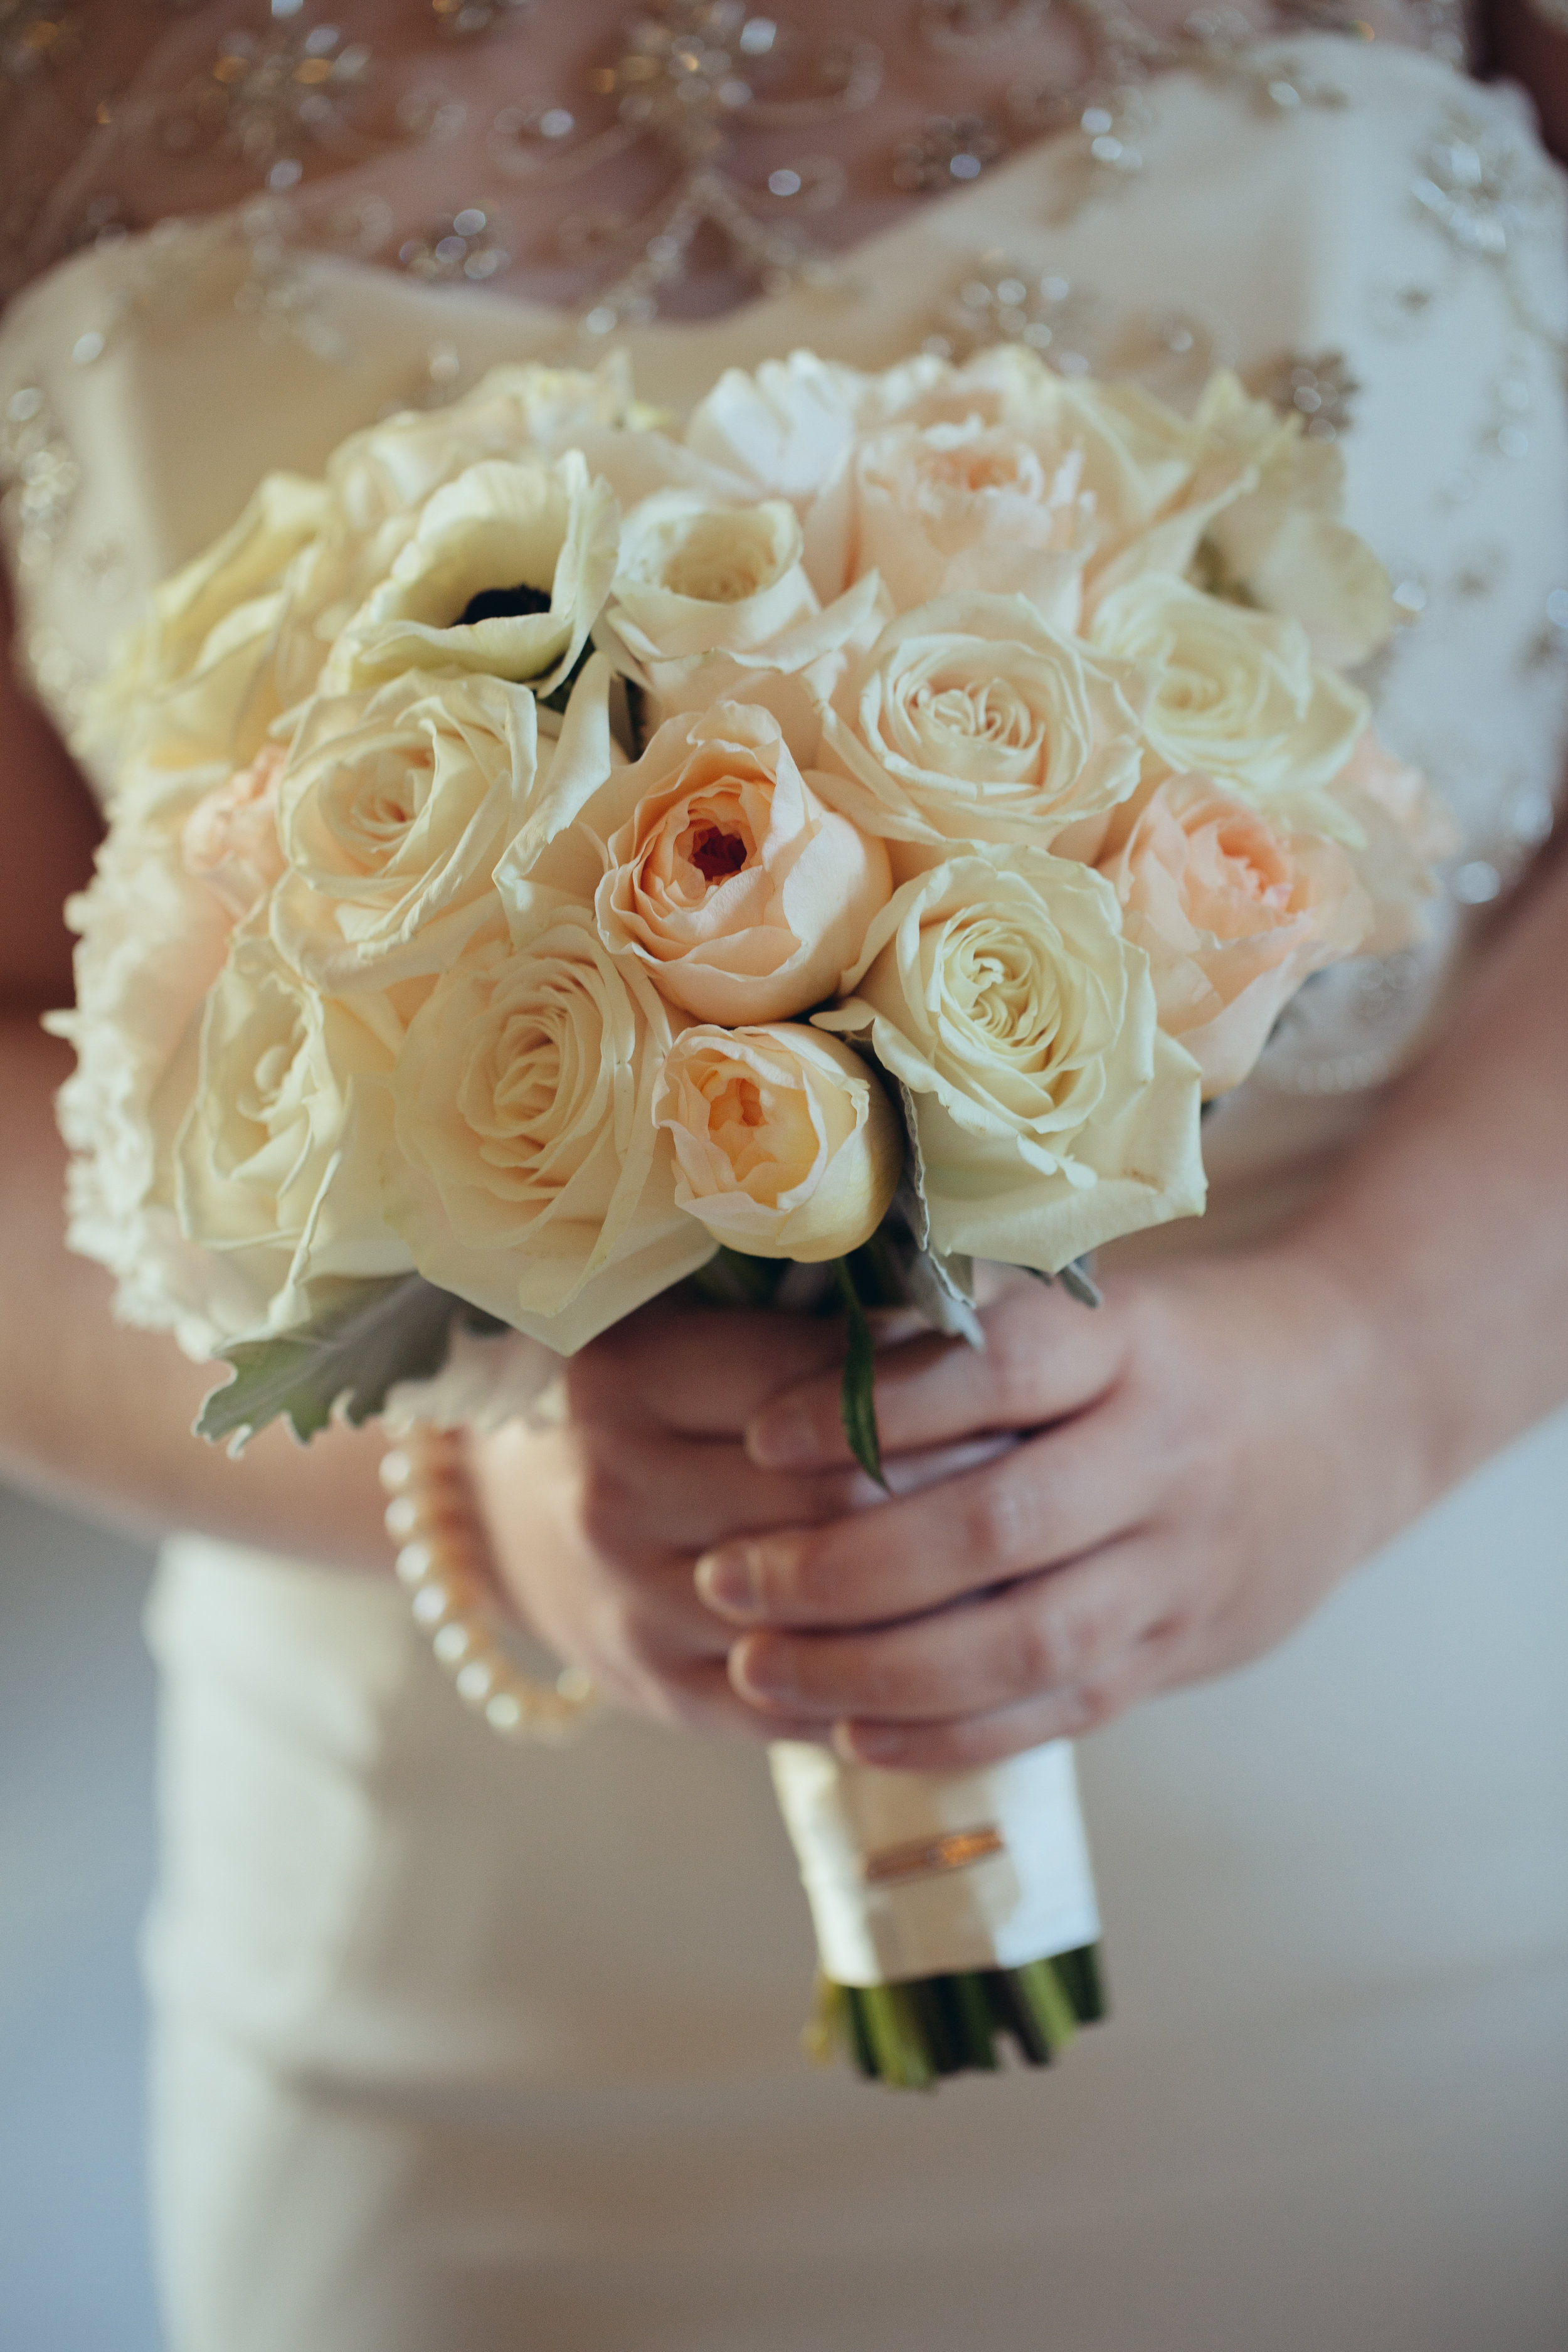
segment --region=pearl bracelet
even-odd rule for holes
[[[505,1738],[557,1742],[573,1736],[597,1701],[589,1678],[578,1668],[565,1667],[552,1685],[526,1675],[510,1660],[489,1622],[506,1602],[479,1511],[462,1433],[418,1427],[382,1458],[380,1479],[390,1498],[384,1515],[388,1534],[397,1548],[395,1573],[411,1593],[416,1623],[432,1635],[436,1659],[452,1675],[459,1696]]]

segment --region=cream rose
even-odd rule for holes
[[[847,1003],[814,1017],[816,1024],[868,1043],[883,1066],[910,1091],[933,1245],[943,1254],[961,1253],[1054,1271],[1105,1241],[1203,1208],[1205,1187],[1198,1138],[1199,1076],[1192,1058],[1159,1031],[1147,958],[1122,938],[1114,890],[1089,868],[1027,846],[958,856],[904,884],[874,925]]]
[[[904,1142],[898,1116],[865,1062],[845,1045],[796,1024],[728,1029],[697,1025],[678,1037],[666,1057],[652,1102],[656,1123],[670,1134],[679,1165],[676,1200],[721,1243],[749,1255],[811,1262],[838,1257],[864,1244],[878,1228],[898,1186]]]
[[[1153,687],[1142,720],[1147,743],[1173,772],[1200,772],[1265,805],[1292,799],[1327,830],[1352,834],[1322,795],[1344,764],[1368,718],[1366,698],[1334,673],[1313,662],[1305,634],[1297,623],[1214,598],[1181,580],[1150,572],[1110,593],[1094,612],[1089,635],[1099,649],[1141,666]]]
[[[1252,1069],[1282,1008],[1311,971],[1355,952],[1372,924],[1372,908],[1346,850],[1319,835],[1276,831],[1250,806],[1199,775],[1169,779],[1149,797],[1122,845],[1099,866],[1121,902],[1125,936],[1149,955],[1160,1023],[1198,1061],[1206,1097],[1237,1087]]]
[[[370,593],[334,648],[326,681],[334,690],[366,686],[407,670],[458,668],[493,673],[547,696],[565,680],[584,647],[616,568],[619,513],[606,484],[590,476],[580,452],[569,451],[553,462],[529,457],[477,463],[430,496],[381,584]]]
[[[971,417],[960,423],[900,424],[860,441],[809,510],[805,538],[808,565],[819,595],[833,599],[874,571],[896,612],[904,612],[946,593],[975,590],[1027,596],[1046,619],[1069,630],[1077,624],[1084,544],[1092,521],[1092,501],[1080,496],[1081,454],[1042,452],[1025,438]]]
[[[778,720],[764,708],[731,704],[666,722],[636,763],[616,764],[604,705],[608,671],[600,663],[579,684],[545,793],[496,871],[497,889],[510,910],[530,877],[594,900],[601,935],[616,957],[641,965],[666,998],[699,1018],[731,1025],[788,1018],[832,994],[892,887],[885,848],[819,800],[804,781]]]
[[[284,705],[276,673],[279,641],[289,626],[290,570],[330,518],[330,502],[321,484],[281,472],[264,478],[236,524],[203,553],[153,591],[148,619],[120,644],[108,671],[90,697],[79,741],[85,757],[107,760],[112,782],[126,761],[142,758],[167,771],[212,763],[243,767],[260,750]]]
[[[588,909],[562,894],[522,884],[518,913],[527,943],[515,949],[503,938],[477,940],[442,977],[413,1021],[394,1078],[398,1153],[388,1172],[389,1213],[423,1276],[565,1354],[706,1261],[712,1239],[676,1206],[673,1150],[652,1120],[652,1093],[672,1034],[668,1012],[642,969],[609,954]]]
[[[1219,507],[1208,520],[1199,559],[1254,603],[1301,624],[1316,658],[1339,667],[1354,667],[1375,653],[1392,633],[1394,612],[1389,575],[1366,543],[1341,520],[1344,496],[1344,459],[1335,444],[1306,437],[1300,415],[1282,417],[1268,402],[1250,400],[1237,378],[1226,372],[1210,382],[1193,423],[1216,458],[1243,456],[1253,473],[1253,485]]]
[[[185,835],[204,801],[204,776],[174,782],[132,775],[98,857],[93,883],[67,904],[68,919],[78,933],[75,1011],[50,1016],[47,1025],[73,1043],[79,1062],[56,1099],[61,1132],[72,1154],[68,1175],[68,1236],[71,1248],[104,1265],[116,1278],[115,1310],[128,1323],[173,1330],[185,1354],[200,1361],[225,1340],[265,1320],[268,1295],[236,1265],[197,1248],[180,1229],[174,1207],[174,1143],[197,1083],[197,1040],[203,1003],[226,961],[234,919],[230,906],[186,863]],[[221,793],[229,780],[219,776],[207,788]]]
[[[476,463],[541,452],[553,456],[584,434],[626,425],[637,411],[626,355],[616,352],[591,372],[531,363],[503,363],[493,368],[462,398],[443,408],[402,411],[349,437],[335,450],[326,467],[326,484],[344,521],[356,534],[374,530],[389,518],[416,510],[437,489]]]
[[[381,1167],[389,1135],[389,1101],[384,1087],[400,1043],[400,1026],[383,999],[363,999],[363,1013],[322,996],[296,974],[264,936],[240,935],[205,1003],[195,1086],[175,1144],[176,1195],[182,1230],[197,1245],[228,1258],[271,1299],[270,1321],[286,1328],[310,1313],[310,1286],[321,1278],[384,1276],[411,1271],[410,1255],[382,1216]]]
[[[878,376],[800,349],[783,360],[765,361],[753,372],[728,369],[688,419],[686,446],[704,462],[738,478],[760,495],[784,497],[804,504],[824,488],[861,432],[874,430],[905,414],[955,374],[942,361],[923,355]]]
[[[877,587],[870,581],[824,613],[804,567],[802,529],[793,505],[776,499],[744,506],[717,503],[699,491],[671,488],[646,498],[628,514],[623,530],[619,569],[595,635],[620,668],[653,693],[664,715],[744,697],[745,674],[755,669],[795,671],[834,652],[870,616]]]
[[[271,905],[271,933],[283,952],[314,984],[338,992],[381,986],[437,972],[456,958],[468,936],[500,911],[491,873],[517,827],[537,774],[537,709],[532,693],[495,677],[471,674],[437,677],[413,671],[368,694],[321,697],[307,711],[279,783],[281,838],[290,870]]]
[[[1136,712],[1143,684],[1133,668],[1049,627],[1025,598],[967,594],[944,597],[895,620],[863,657],[849,664],[823,709],[820,790],[867,832],[928,845],[960,840],[1045,844],[1058,830],[1113,807],[1136,788],[1141,753]]]

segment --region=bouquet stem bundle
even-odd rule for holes
[[[1047,2065],[1071,2043],[1080,2026],[1100,2021],[1106,2013],[1096,1946],[1013,1968],[967,1970],[900,1983],[861,1987],[820,1982],[819,2012],[812,2037],[812,2051],[825,2061],[837,2045],[846,2051],[862,2075],[897,2088],[923,2089],[961,2072],[998,2072],[1004,2062],[997,2043],[1010,2038],[1023,2062],[1034,2067]]]

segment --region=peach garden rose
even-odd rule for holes
[[[654,1117],[672,1139],[679,1167],[676,1200],[720,1242],[751,1255],[813,1262],[843,1256],[869,1240],[891,1203],[902,1164],[903,1140],[898,1118],[870,1066],[841,1042],[795,1023],[728,1029],[698,1025],[678,1037],[666,1057],[654,1094]]]
[[[892,887],[885,847],[819,799],[802,775],[780,721],[763,706],[731,703],[666,722],[636,762],[616,761],[602,698],[603,670],[582,680],[544,792],[497,871],[498,889],[510,907],[528,876],[593,899],[602,937],[617,958],[639,964],[668,1001],[699,1019],[733,1025],[786,1019],[831,996]]]

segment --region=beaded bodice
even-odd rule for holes
[[[239,207],[268,240],[346,253],[429,282],[498,286],[583,312],[600,336],[655,315],[703,315],[813,273],[921,201],[967,184],[1032,140],[1066,133],[1076,149],[1079,201],[1093,201],[1141,173],[1152,79],[1180,64],[1241,89],[1267,114],[1337,102],[1332,82],[1263,42],[1306,29],[1428,47],[1447,63],[1463,63],[1461,0],[1262,0],[1188,12],[1188,0],[879,0],[847,13],[821,0],[795,0],[776,17],[737,0],[668,0],[626,14],[620,0],[568,7],[543,0],[0,0],[0,283],[15,287],[65,253],[178,217]]]

